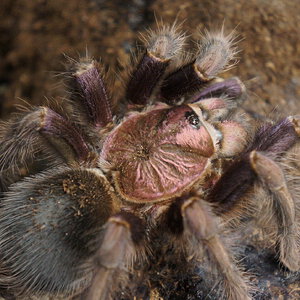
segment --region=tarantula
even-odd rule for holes
[[[1,200],[0,223],[1,291],[3,296],[9,298],[48,294],[70,298],[94,300],[111,298],[122,299],[122,293],[137,277],[151,286],[151,276],[147,277],[147,272],[160,273],[159,265],[150,267],[155,252],[169,255],[174,264],[183,257],[189,266],[206,263],[218,279],[224,299],[251,299],[251,292],[245,276],[235,261],[235,257],[222,232],[238,227],[257,214],[257,222],[267,220],[281,264],[293,272],[300,269],[299,243],[296,201],[290,192],[280,162],[286,151],[297,146],[300,133],[300,116],[288,117],[276,122],[258,122],[242,109],[241,104],[245,98],[245,87],[238,78],[222,79],[216,76],[228,68],[234,59],[236,48],[233,34],[226,35],[222,32],[204,34],[195,58],[188,60],[183,58],[184,35],[179,32],[177,26],[163,26],[155,32],[150,30],[145,39],[146,50],[128,79],[124,96],[113,106],[106,86],[102,67],[93,59],[83,59],[72,65],[68,82],[70,96],[63,108],[37,107],[17,114],[2,126],[0,168]],[[180,268],[177,272],[188,271]]]

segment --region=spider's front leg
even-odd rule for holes
[[[162,79],[167,68],[171,62],[171,60],[178,56],[184,43],[184,35],[179,33],[175,23],[173,26],[163,26],[156,32],[152,31],[148,31],[148,36],[144,37],[146,49],[136,68],[132,74],[126,90],[126,98],[132,103],[142,105],[148,104],[150,98],[158,84]]]
[[[235,206],[239,204],[251,187],[257,182],[261,182],[266,190],[270,191],[272,203],[267,203],[271,198],[266,196],[262,200],[268,208],[264,213],[271,219],[275,218],[275,222],[277,227],[277,241],[279,245],[280,252],[279,254],[281,262],[288,268],[293,271],[298,271],[300,267],[299,248],[299,236],[297,220],[295,200],[289,192],[285,177],[279,165],[275,160],[279,158],[299,140],[300,116],[286,118],[274,125],[267,124],[261,127],[258,131],[253,142],[244,155],[233,163],[231,167],[227,170],[216,184],[210,193],[209,200],[216,205],[216,210],[217,214],[221,215],[229,213],[235,215]],[[246,203],[244,200],[243,205],[247,207],[248,201],[246,196]],[[253,205],[257,205],[252,201]]]
[[[171,206],[166,215],[166,221],[170,230],[177,235],[182,234],[197,242],[191,242],[190,245],[193,249],[189,249],[195,253],[199,252],[199,249],[204,246],[210,261],[211,266],[215,269],[217,269],[217,275],[222,285],[220,289],[222,299],[239,300],[241,299],[250,300],[249,289],[243,277],[241,272],[236,265],[233,257],[223,242],[219,235],[220,227],[219,218],[213,213],[209,204],[202,200],[198,195],[195,196],[183,197],[178,199]],[[178,227],[183,230],[179,232]]]
[[[298,242],[299,236],[296,217],[295,203],[290,193],[283,173],[279,165],[271,159],[259,152],[251,151],[250,158],[251,166],[261,181],[271,192],[276,202],[273,210],[279,223],[278,229],[280,253],[280,261],[292,271],[298,271],[300,267],[299,251],[298,246],[299,248]]]
[[[171,103],[175,102],[184,96],[193,94],[193,93],[198,91],[214,80],[219,73],[227,69],[234,58],[237,50],[236,49],[234,39],[235,39],[234,32],[226,36],[225,36],[223,29],[221,32],[213,33],[206,32],[206,33],[199,42],[199,50],[194,60],[187,64],[182,66],[167,76],[163,82],[160,93],[162,97],[167,103]],[[223,90],[227,90],[228,95],[228,90],[232,90],[229,93],[233,92],[232,85],[236,86],[238,85],[229,81],[223,86]],[[210,89],[211,97],[216,96],[216,91]],[[201,100],[201,92],[199,97],[196,101]],[[218,89],[220,92],[221,88],[219,85]]]

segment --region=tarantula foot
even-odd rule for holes
[[[295,130],[299,137],[300,135],[300,115],[295,115],[297,116],[292,116],[288,117],[289,121],[293,124]]]
[[[256,173],[261,181],[265,184],[274,197],[275,205],[275,213],[280,221],[278,243],[279,241],[280,254],[279,254],[281,262],[289,269],[292,271],[297,271],[300,267],[299,251],[297,243],[297,234],[295,210],[295,203],[288,189],[283,173],[278,164],[261,153],[253,150],[250,154],[250,162],[253,169]]]

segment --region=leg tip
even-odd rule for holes
[[[295,115],[297,116],[289,116],[288,119],[292,124],[293,125],[296,132],[299,137],[300,137],[300,115]]]
[[[282,239],[280,245],[280,259],[283,265],[284,264],[290,271],[294,272],[299,271],[300,267],[300,260],[299,251],[296,239],[293,235],[291,236],[289,235],[283,238]]]
[[[283,191],[287,192],[287,187],[286,187],[284,175],[279,165],[274,161],[270,158],[258,151],[252,151],[249,156],[250,162],[251,167],[256,174],[259,178],[261,180],[273,191]]]
[[[249,157],[251,166],[255,172],[256,170],[257,172],[257,161],[262,158],[259,156],[263,156],[260,153],[255,150],[254,150],[250,152]]]

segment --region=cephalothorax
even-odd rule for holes
[[[235,130],[236,135],[230,141],[239,145],[241,151],[245,142],[246,132],[235,122],[218,122],[219,128],[218,130],[204,118],[203,113],[208,113],[196,104],[183,105],[172,107],[167,106],[163,107],[160,103],[156,109],[155,105],[148,111],[132,115],[111,133],[106,140],[101,153],[101,157],[112,165],[114,181],[117,190],[125,200],[141,203],[157,202],[182,195],[184,191],[191,189],[199,180],[203,181],[213,159],[227,154],[220,146],[223,139],[227,139],[229,130]],[[220,99],[211,99],[212,105]]]
[[[128,287],[149,280],[148,289],[142,297],[148,297],[155,285],[150,274],[160,274],[160,266],[149,266],[158,252],[174,257],[174,264],[183,257],[191,265],[201,264],[199,257],[209,254],[209,266],[217,275],[224,299],[251,299],[251,291],[234,261],[234,256],[223,242],[221,230],[237,224],[231,219],[252,215],[256,207],[269,207],[263,214],[272,226],[274,244],[278,245],[280,262],[293,271],[300,270],[298,239],[298,215],[295,202],[279,163],[286,151],[296,147],[300,134],[299,116],[285,118],[278,122],[257,123],[240,106],[245,97],[245,87],[237,77],[224,80],[216,76],[229,66],[235,55],[233,35],[225,36],[223,32],[205,34],[195,58],[184,64],[180,63],[184,39],[174,26],[165,26],[154,32],[150,31],[146,39],[146,50],[128,81],[124,97],[113,108],[103,80],[101,68],[94,60],[84,59],[72,66],[69,80],[70,100],[64,108],[37,107],[17,115],[2,126],[0,145],[1,197],[0,226],[1,292],[4,297],[40,295],[45,294],[93,300],[114,298],[120,299],[124,288],[133,298],[138,289]],[[262,186],[265,193],[256,196],[254,186]]]

